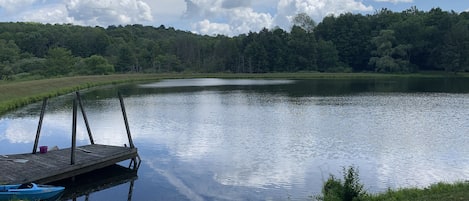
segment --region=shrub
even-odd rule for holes
[[[366,196],[366,192],[363,188],[363,184],[360,184],[358,170],[352,166],[347,169],[343,168],[343,174],[344,180],[343,182],[332,175],[328,179],[324,184],[322,191],[323,195],[322,197],[318,197],[319,200],[330,201],[359,201],[364,200]]]

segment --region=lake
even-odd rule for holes
[[[342,177],[342,169],[352,165],[358,168],[361,181],[368,192],[383,192],[389,188],[422,187],[441,181],[448,182],[469,180],[469,78],[393,78],[389,79],[321,79],[299,80],[225,79],[184,79],[164,80],[154,83],[117,85],[95,88],[81,92],[95,142],[100,144],[123,145],[128,143],[117,92],[123,93],[133,139],[143,161],[134,184],[125,183],[90,194],[89,200],[128,200],[129,187],[133,188],[131,195],[133,200],[307,200],[320,193],[323,182],[332,174]],[[0,117],[0,155],[31,152],[39,118],[41,102],[24,107]],[[70,147],[72,122],[72,100],[74,96],[70,94],[49,100],[39,144],[62,148]],[[78,128],[78,144],[89,144],[88,137],[83,121],[79,117]]]

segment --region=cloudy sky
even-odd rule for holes
[[[264,27],[271,28],[278,26],[289,31],[291,25],[290,20],[296,13],[307,13],[317,22],[321,21],[324,16],[347,12],[369,14],[378,9],[385,7],[395,11],[401,11],[415,5],[421,10],[427,11],[433,7],[440,7],[445,10],[453,10],[457,12],[469,11],[469,1],[465,0],[0,0],[0,21],[7,22],[15,22],[20,21],[49,23],[53,24],[71,23],[80,25],[105,27],[112,25],[139,24],[157,26],[163,25],[202,34],[212,34],[236,35],[253,31],[258,31]]]

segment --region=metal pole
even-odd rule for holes
[[[130,148],[134,149],[132,148],[136,147],[134,146],[130,130],[128,122],[127,116],[123,99],[121,93],[119,92],[118,94],[122,111],[125,125],[128,137]]]
[[[76,94],[76,98],[77,97],[80,108],[82,113],[87,130],[89,137],[91,145],[92,144],[94,144],[94,141],[91,130],[89,125],[87,116],[84,109],[81,98],[80,94],[77,90]]]
[[[73,101],[73,110],[72,127],[72,136],[71,153],[71,165],[74,165],[75,163],[75,155],[76,143],[76,139],[77,121],[77,101],[75,98]]]
[[[47,103],[47,98],[44,98],[39,121],[36,135],[34,144],[32,153],[35,154],[36,154],[39,140],[41,129],[42,128],[42,124],[44,116]]]

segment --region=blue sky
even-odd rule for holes
[[[384,7],[396,11],[401,11],[416,5],[420,10],[427,11],[434,7],[439,7],[445,10],[453,10],[457,12],[469,11],[469,1],[465,0],[239,0],[235,1],[229,0],[103,0],[0,0],[0,21],[7,22],[13,22],[22,21],[47,23],[56,24],[69,23],[87,26],[99,26],[106,27],[110,25],[142,24],[156,26],[164,25],[173,27],[177,29],[191,31],[195,33],[212,35],[216,34],[235,35],[252,31],[258,31],[263,28],[272,28],[277,26],[287,30],[291,28],[291,19],[298,13],[306,13],[319,23],[325,15],[336,15],[346,12],[370,14]]]

